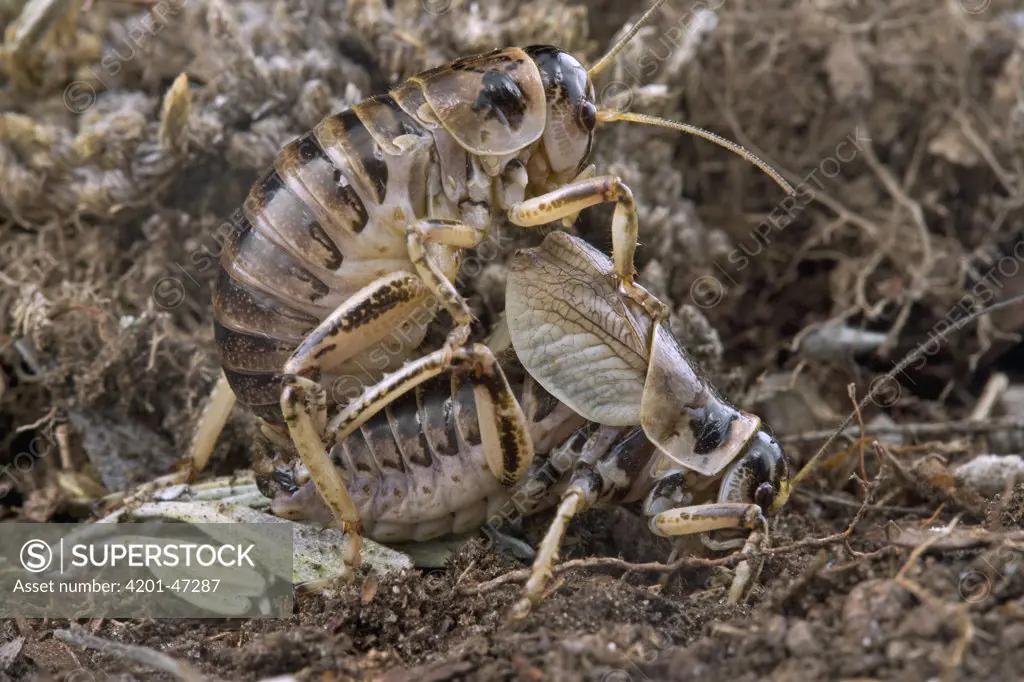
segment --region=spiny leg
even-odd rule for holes
[[[596,491],[584,487],[575,481],[563,496],[555,515],[539,548],[524,591],[524,595],[512,608],[512,619],[522,619],[529,613],[533,605],[545,596],[546,588],[552,577],[551,568],[557,560],[559,547],[569,522],[579,512],[591,506],[596,496]]]
[[[486,235],[486,231],[451,220],[425,220],[409,226],[407,237],[409,254],[419,276],[406,272],[398,272],[379,278],[350,297],[308,335],[286,364],[284,373],[312,376],[325,367],[337,366],[397,329],[421,306],[434,304],[431,293],[451,312],[457,326],[464,325],[458,337],[468,337],[471,315],[465,302],[445,276],[441,266],[427,248],[428,243],[469,249],[479,244]]]
[[[420,308],[431,305],[429,290],[417,275],[407,272],[396,272],[377,279],[348,298],[313,330],[306,337],[287,361],[283,370],[284,375],[299,375],[317,378],[323,369],[340,366],[360,352],[383,340],[394,332]]]
[[[573,184],[593,178],[597,175],[596,165],[590,164],[567,184]],[[579,213],[578,211],[562,218],[562,224],[566,229],[573,227],[578,217]]]
[[[709,531],[725,529],[753,529],[765,523],[763,513],[758,505],[751,503],[717,502],[671,509],[655,514],[650,518],[649,527],[655,534],[668,537],[704,533]]]
[[[349,538],[349,542],[344,559],[347,564],[356,567],[360,564],[361,536],[361,519],[358,511],[337,468],[331,460],[322,440],[323,433],[316,425],[326,423],[326,400],[324,388],[314,381],[304,377],[290,375],[285,377],[281,401],[281,408],[292,439],[301,458],[322,497]]]
[[[409,363],[371,387],[332,418],[327,428],[326,441],[331,445],[344,439],[390,403],[408,391],[449,369],[467,376],[472,381],[484,452],[492,474],[505,485],[510,485],[522,477],[531,463],[534,452],[525,417],[505,376],[489,348],[480,343],[451,350],[441,349]]]
[[[190,446],[190,453],[184,474],[187,479],[203,471],[208,464],[218,438],[226,423],[229,415],[236,402],[236,397],[229,384],[225,375],[222,371],[220,376],[203,409]]]
[[[407,246],[409,255],[421,279],[450,313],[455,324],[454,329],[450,332],[446,345],[449,350],[465,344],[468,339],[473,316],[468,304],[445,274],[442,264],[438,262],[437,254],[430,254],[427,244],[438,244],[463,249],[476,247],[487,237],[487,230],[450,220],[430,219],[410,225],[407,235]]]
[[[534,456],[534,448],[526,417],[497,360],[487,345],[477,344],[472,347],[477,363],[475,371],[466,378],[472,382],[484,451],[491,472],[506,488],[520,480],[530,467]]]
[[[281,406],[290,437],[328,507],[351,539],[346,560],[352,565],[358,565],[360,544],[360,520],[358,512],[322,441],[327,422],[327,394],[318,381],[324,369],[338,366],[393,332],[419,308],[429,303],[428,291],[416,275],[409,273],[394,273],[374,281],[349,298],[311,332],[293,353],[283,367]]]
[[[360,353],[391,336],[398,337],[405,323],[410,320],[421,320],[434,315],[428,290],[414,273],[396,272],[377,279],[348,298],[308,334],[283,366],[283,379],[300,376],[319,381],[324,371],[340,367]],[[323,391],[307,392],[308,398],[318,402],[310,408],[316,433],[322,434],[326,425],[327,394]],[[292,437],[284,427],[261,421],[261,431],[270,442],[286,450]],[[274,470],[268,459],[257,463],[258,475],[267,476]],[[203,439],[211,449],[217,433]],[[405,343],[412,343],[411,339],[403,333],[400,340]],[[426,313],[417,317],[419,311]]]
[[[737,604],[743,601],[749,594],[748,585],[756,584],[764,565],[764,558],[758,558],[756,565],[756,570],[751,571],[747,560],[742,561],[736,568],[727,601],[732,604]],[[765,530],[754,530],[748,537],[743,545],[741,552],[744,556],[754,554],[768,548],[769,544],[769,536],[766,528]]]
[[[550,449],[549,456],[535,463],[518,483],[508,500],[487,520],[483,530],[493,540],[508,547],[507,537],[498,530],[508,524],[521,522],[523,518],[552,503],[555,498],[555,486],[564,481],[564,475],[572,469],[590,434],[598,425],[588,421],[582,428],[574,427],[574,432],[559,440],[560,445]],[[533,548],[514,538],[513,554],[518,558],[524,558],[532,563],[537,555]],[[528,423],[532,423],[529,410],[524,405],[524,411]]]
[[[715,543],[704,535],[710,531],[726,529],[747,529],[753,531],[744,543],[743,554],[748,555],[766,546],[768,541],[768,526],[761,507],[752,503],[717,502],[676,508],[651,514],[649,524],[651,531],[657,535],[672,537],[693,534],[701,534],[705,544],[714,547],[735,546],[731,543]],[[738,603],[751,579],[749,566],[745,560],[737,567],[729,595],[729,603]],[[753,578],[760,574],[761,566],[760,562]]]
[[[574,462],[574,470],[567,488],[563,494],[555,515],[540,545],[521,599],[512,608],[512,619],[523,619],[535,604],[543,598],[552,578],[552,567],[557,562],[559,549],[569,523],[576,514],[589,508],[596,503],[601,489],[601,479],[594,468],[594,461],[609,448],[614,440],[623,430],[618,427],[603,426],[581,439],[589,430],[588,425],[576,432],[563,448],[558,448],[551,456],[552,460],[568,460]]]
[[[453,317],[464,325],[453,331],[449,347],[468,338],[470,315],[464,301],[426,252],[426,243],[438,243],[465,248],[476,246],[486,235],[486,231],[452,221],[426,220],[410,228],[410,257],[418,259],[417,269],[431,286],[412,273],[398,272],[379,278],[351,296],[309,334],[288,360],[283,370],[285,376],[304,376],[318,378],[324,369],[339,366],[359,353],[401,329],[402,323],[412,318],[417,309],[434,304],[429,295],[432,289],[451,311],[458,307],[465,315],[453,312]],[[205,468],[236,399],[223,373],[201,416],[190,450],[190,460],[183,475],[188,478]],[[314,406],[315,429],[322,434],[326,421],[326,412]],[[326,405],[326,394],[320,392],[312,395]]]
[[[628,296],[642,306],[652,317],[655,326],[668,316],[668,307],[634,280],[634,257],[638,236],[638,217],[632,191],[617,176],[599,176],[573,182],[550,192],[524,201],[511,208],[508,213],[509,222],[522,227],[533,227],[578,214],[582,209],[602,203],[615,202],[612,224],[613,259],[616,274]]]

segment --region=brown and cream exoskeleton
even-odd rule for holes
[[[538,248],[521,250],[512,260],[506,290],[506,317],[512,344],[524,369],[553,396],[590,421],[603,426],[587,438],[576,436],[580,449],[574,469],[562,488],[558,512],[536,558],[533,574],[518,609],[521,613],[543,594],[566,522],[579,511],[596,505],[641,503],[652,533],[664,536],[699,534],[707,547],[723,550],[737,541],[714,541],[707,532],[737,529],[752,531],[750,538],[759,543],[767,540],[765,515],[781,508],[789,497],[789,465],[780,445],[756,416],[742,411],[722,399],[698,369],[666,326],[620,291],[613,262],[584,241],[555,231]],[[744,585],[734,582],[733,599]]]
[[[362,521],[365,535],[381,542],[421,541],[489,526],[496,530],[506,521],[558,505],[557,512],[535,558],[532,575],[513,613],[523,616],[545,592],[563,533],[574,514],[594,506],[635,505],[648,517],[651,530],[660,535],[700,534],[707,547],[719,549],[765,539],[765,516],[780,509],[789,495],[789,467],[780,447],[756,418],[723,401],[700,375],[669,331],[619,288],[611,260],[582,241],[555,231],[537,248],[522,251],[513,259],[507,289],[507,334],[498,329],[487,346],[475,346],[473,357],[488,359],[481,367],[458,352],[455,366],[390,402],[358,429],[339,439],[329,426],[330,461]],[[303,462],[273,469],[272,509],[281,517],[329,523],[334,514],[321,495],[321,483]],[[496,406],[509,404],[516,415],[511,434],[524,433],[530,449],[493,447],[487,440],[509,437],[493,429]],[[492,358],[514,348],[514,381],[507,381]],[[739,571],[729,597],[739,598],[750,579]],[[748,538],[714,539],[709,532],[752,531]],[[518,458],[509,462],[494,455],[513,452]]]
[[[224,375],[196,433],[192,467],[202,469],[236,396],[260,418],[265,435],[284,448],[292,442],[337,519],[347,531],[358,532],[360,515],[326,454],[332,444],[352,433],[398,395],[448,370],[470,367],[479,381],[476,401],[492,425],[483,428],[488,461],[500,480],[511,482],[522,475],[533,453],[521,411],[492,357],[467,342],[472,321],[469,307],[454,285],[462,251],[480,244],[498,219],[526,228],[574,218],[584,208],[613,201],[613,258],[617,282],[627,296],[656,317],[665,314],[661,304],[633,281],[638,219],[631,191],[615,176],[597,176],[588,161],[597,122],[622,120],[648,123],[699,134],[746,156],[788,188],[775,173],[736,145],[688,125],[597,108],[592,80],[664,1],[660,0],[589,72],[573,56],[552,46],[508,48],[457,60],[411,77],[385,95],[375,96],[320,122],[313,130],[286,145],[244,202],[242,222],[224,247],[214,298],[215,329]],[[428,322],[441,307],[450,313],[455,325],[442,349],[426,355],[417,352]],[[328,421],[331,403],[342,409]]]

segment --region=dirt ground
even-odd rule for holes
[[[1024,293],[1024,15],[1002,0],[670,3],[596,83],[601,104],[683,120],[733,139],[765,158],[798,189],[791,198],[753,166],[704,140],[624,122],[600,127],[594,163],[631,185],[641,214],[641,279],[676,310],[673,325],[727,397],[765,417],[797,466],[809,460],[852,409],[851,398],[871,398],[773,524],[764,568],[748,603],[730,607],[725,598],[734,561],[720,554],[665,572],[626,564],[665,561],[670,551],[630,509],[595,510],[572,523],[561,560],[595,559],[558,573],[563,582],[525,621],[507,622],[521,581],[488,582],[525,566],[475,538],[456,552],[447,568],[358,580],[333,598],[306,594],[286,621],[96,621],[84,624],[94,636],[158,650],[213,678],[436,680],[1014,680],[1024,666],[1024,476],[1012,458],[1024,451],[1024,306],[1005,307],[939,336],[977,311]],[[0,25],[7,26],[0,67],[0,521],[85,521],[98,497],[175,470],[218,372],[209,301],[220,247],[216,232],[281,145],[325,116],[430,66],[500,45],[555,44],[593,62],[639,9],[636,4],[607,2],[399,0],[385,7],[366,0],[79,0],[56,4],[28,26],[15,22],[25,1],[0,0]],[[54,639],[67,621],[0,621],[0,679],[164,679],[167,675]],[[508,249],[463,283],[484,330],[500,312]],[[216,453],[215,474],[247,466],[255,431],[253,418],[236,409]],[[609,211],[595,208],[581,215],[579,233],[607,252]],[[529,521],[525,538],[536,544],[548,519]],[[893,376],[885,374],[915,348],[921,355]],[[513,232],[517,246],[537,237]],[[996,469],[978,455],[999,455]]]

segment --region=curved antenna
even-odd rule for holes
[[[666,0],[657,0],[654,4],[633,26],[622,39],[613,45],[611,49],[592,66],[588,70],[588,74],[592,79],[613,62],[616,56],[646,23],[652,18],[654,14]]]
[[[647,124],[683,132],[708,140],[742,157],[757,167],[774,181],[788,194],[793,195],[795,191],[789,183],[775,170],[764,161],[740,145],[704,129],[688,124],[637,113],[599,110],[597,114],[597,119],[604,122],[625,121]]]

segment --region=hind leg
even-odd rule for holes
[[[361,538],[361,519],[355,504],[350,495],[337,467],[333,464],[323,443],[324,431],[327,419],[325,391],[321,385],[304,377],[292,375],[285,378],[281,401],[281,408],[293,442],[325,502],[349,539],[344,559],[347,564],[356,567],[360,562]]]
[[[626,430],[620,427],[601,426],[593,430],[591,425],[585,425],[564,444],[553,452],[549,459],[554,462],[561,460],[563,469],[572,471],[567,487],[563,493],[556,512],[539,547],[522,598],[512,607],[512,619],[520,619],[526,616],[535,604],[545,596],[552,581],[552,568],[557,561],[561,543],[570,522],[577,514],[596,505],[604,487],[604,483],[598,469],[597,461],[603,459],[605,464],[614,463],[625,457],[629,446],[623,447],[625,441],[615,442]]]
[[[229,415],[237,401],[226,377],[222,372],[203,410],[190,446],[190,453],[184,469],[184,479],[189,480],[196,474],[204,470],[208,463],[216,442],[226,423]]]
[[[412,323],[424,330],[436,312],[436,304],[428,289],[417,275],[407,272],[397,272],[379,278],[351,296],[306,336],[287,361],[281,373],[307,377],[319,382],[323,373],[342,366],[359,354],[392,337],[403,345],[402,351],[407,355],[414,349],[405,347],[420,343],[415,331],[408,335],[406,325]],[[235,400],[234,394],[222,374],[200,419],[191,448],[189,473],[198,473],[204,469]]]
[[[388,375],[333,417],[327,427],[326,441],[330,446],[344,439],[395,399],[445,371],[452,370],[463,373],[472,384],[485,456],[492,474],[506,486],[514,483],[526,472],[533,458],[533,446],[522,410],[492,352],[481,343],[449,350],[445,348],[408,363],[397,371]]]
[[[461,345],[468,339],[472,317],[467,304],[448,278],[448,271],[456,267],[458,250],[477,246],[486,236],[486,230],[449,220],[423,220],[410,225],[407,234],[408,255],[417,273],[398,272],[379,278],[351,296],[326,319],[310,332],[290,358],[282,373],[311,377],[318,381],[322,372],[342,365],[358,354],[391,337],[405,345],[412,345],[402,326],[410,323],[419,326],[422,332],[434,316],[438,303],[448,309],[456,324],[445,346],[450,350]],[[214,390],[202,415],[192,442],[188,475],[203,471],[234,402],[234,395],[223,376]],[[449,262],[443,262],[443,248],[451,248]],[[407,357],[412,348],[403,348]]]

